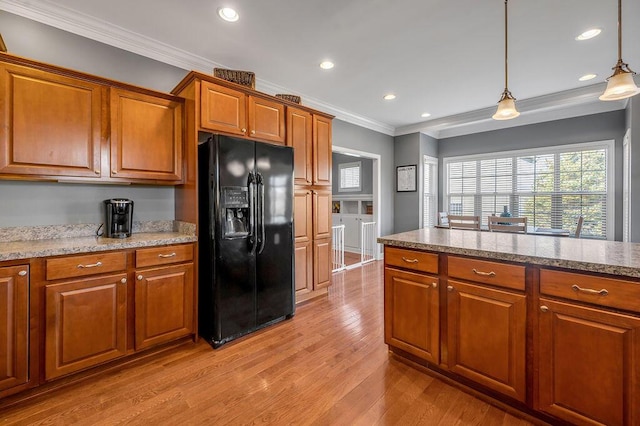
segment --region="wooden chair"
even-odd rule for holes
[[[448,215],[448,221],[450,229],[467,229],[480,230],[480,216]]]
[[[488,221],[489,230],[492,231],[508,232],[523,233],[527,233],[527,217],[511,217],[489,216]]]
[[[584,220],[584,218],[583,216],[579,216],[577,223],[575,234],[575,238],[580,238],[581,233]]]

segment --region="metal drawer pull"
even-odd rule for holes
[[[608,295],[608,290],[605,289],[597,290],[585,288],[582,288],[577,285],[574,284],[572,287],[573,290],[577,292],[582,292],[595,295],[606,296]]]
[[[417,263],[420,261],[417,259],[410,259],[403,257],[402,256],[402,260],[408,263]]]
[[[89,264],[85,265],[81,264],[77,265],[78,270],[79,269],[90,268],[98,267],[102,266],[102,262],[99,261],[93,264]]]
[[[541,312],[545,313],[549,311],[549,308],[547,306],[543,305],[541,306],[540,307]]]
[[[161,258],[166,258],[175,257],[176,255],[176,254],[174,251],[173,253],[167,254],[159,254],[158,257]]]
[[[488,276],[492,277],[497,275],[496,274],[494,271],[488,272],[478,271],[476,268],[472,269],[473,273],[474,273],[481,276]]]

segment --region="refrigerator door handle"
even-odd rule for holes
[[[249,250],[251,254],[255,253],[257,247],[256,228],[256,216],[255,208],[256,210],[255,193],[255,177],[254,172],[250,172],[248,178],[249,207],[249,231],[248,236]]]
[[[264,209],[264,185],[263,176],[259,173],[257,173],[258,199],[258,222],[259,231],[258,238],[258,254],[262,253],[264,249],[266,236],[265,232]]]

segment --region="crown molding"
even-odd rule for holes
[[[215,67],[226,68],[231,68],[183,50],[88,15],[80,13],[46,0],[34,0],[27,2],[15,0],[0,0],[0,9],[59,29],[177,67],[188,71],[192,70],[208,73]],[[393,126],[348,111],[303,94],[299,94],[304,98],[305,105],[333,115],[340,120],[392,136],[395,130]],[[269,94],[297,92],[264,80],[257,79],[257,89]]]
[[[518,101],[517,106],[521,113],[517,119],[505,121],[495,121],[491,117],[495,111],[495,107],[485,108],[464,113],[435,119],[396,129],[395,136],[420,132],[439,139],[532,124],[618,110],[626,108],[628,100],[605,102],[597,98],[604,91],[606,83],[592,85]]]

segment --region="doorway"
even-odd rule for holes
[[[363,262],[381,259],[381,246],[375,241],[380,234],[380,160],[379,155],[333,145],[332,190],[332,222],[334,226],[344,225],[343,241],[344,253],[344,267],[348,269],[361,266]]]

